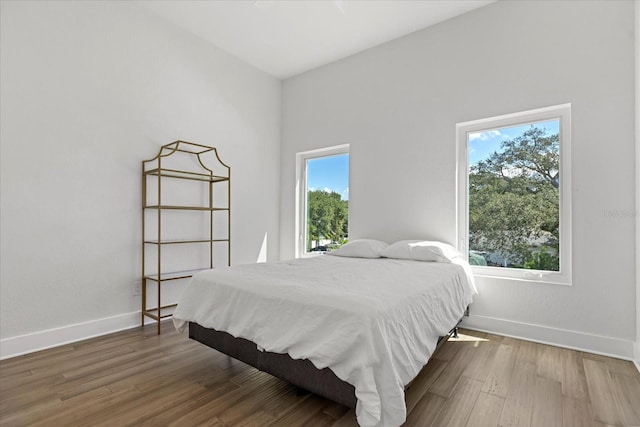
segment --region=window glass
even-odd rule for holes
[[[297,257],[312,255],[334,250],[347,242],[348,236],[349,190],[349,144],[341,145],[296,153],[296,169],[297,173],[296,188],[296,231],[295,252]]]
[[[469,226],[469,260],[480,265],[552,271],[559,271],[560,257],[559,220],[560,200],[559,196],[560,180],[559,119],[547,121],[467,133],[469,182],[468,192]]]
[[[467,255],[475,274],[563,284],[570,284],[571,259],[570,104],[562,105],[457,124],[458,154],[458,223],[459,249]]]
[[[306,159],[307,184],[306,195],[306,239],[305,247],[307,252],[324,252],[332,250],[344,244],[348,237],[348,208],[349,154],[340,154]]]

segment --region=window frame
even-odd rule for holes
[[[341,155],[345,154],[350,155],[348,143],[339,145],[296,153],[296,216],[295,221],[296,225],[295,234],[295,254],[296,258],[317,256],[323,254],[318,252],[306,252],[307,218],[307,164],[308,160]],[[349,182],[350,180],[350,159],[349,157]]]
[[[457,247],[468,258],[469,237],[468,192],[469,179],[468,154],[468,134],[559,119],[560,157],[560,166],[561,175],[559,191],[560,272],[484,266],[471,266],[475,276],[564,285],[571,286],[572,280],[571,194],[571,103],[558,105],[488,118],[464,122],[456,124],[456,150],[457,164],[456,169],[457,187]]]

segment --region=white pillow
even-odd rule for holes
[[[347,257],[370,258],[380,258],[382,252],[388,245],[387,243],[372,239],[358,239],[351,241],[337,249],[326,253],[330,255]]]
[[[386,247],[382,252],[381,257],[400,259],[408,259],[422,261],[447,262],[451,262],[451,260],[462,256],[460,252],[452,246],[443,242],[433,241],[409,240],[404,240],[392,244]]]

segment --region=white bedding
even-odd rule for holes
[[[329,367],[341,379],[355,386],[357,400],[356,413],[360,426],[400,426],[406,419],[404,388],[419,372],[434,350],[438,337],[446,334],[461,316],[476,291],[468,264],[463,260],[443,263],[390,259],[371,259],[318,256],[311,258],[239,266],[202,272],[193,277],[182,296],[173,316],[175,327],[183,331],[188,321],[253,341],[264,350],[279,353],[288,353],[293,359],[309,359],[319,369]]]

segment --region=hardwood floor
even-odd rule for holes
[[[162,336],[156,336],[154,327],[137,328],[0,362],[0,426],[142,426],[357,426],[353,410],[314,395],[302,392],[285,382],[247,366],[175,332],[170,322],[164,322]],[[406,393],[408,414],[406,426],[464,427],[509,426],[580,427],[640,426],[640,375],[631,362],[483,333],[463,330],[459,338],[448,341],[416,378]]]

